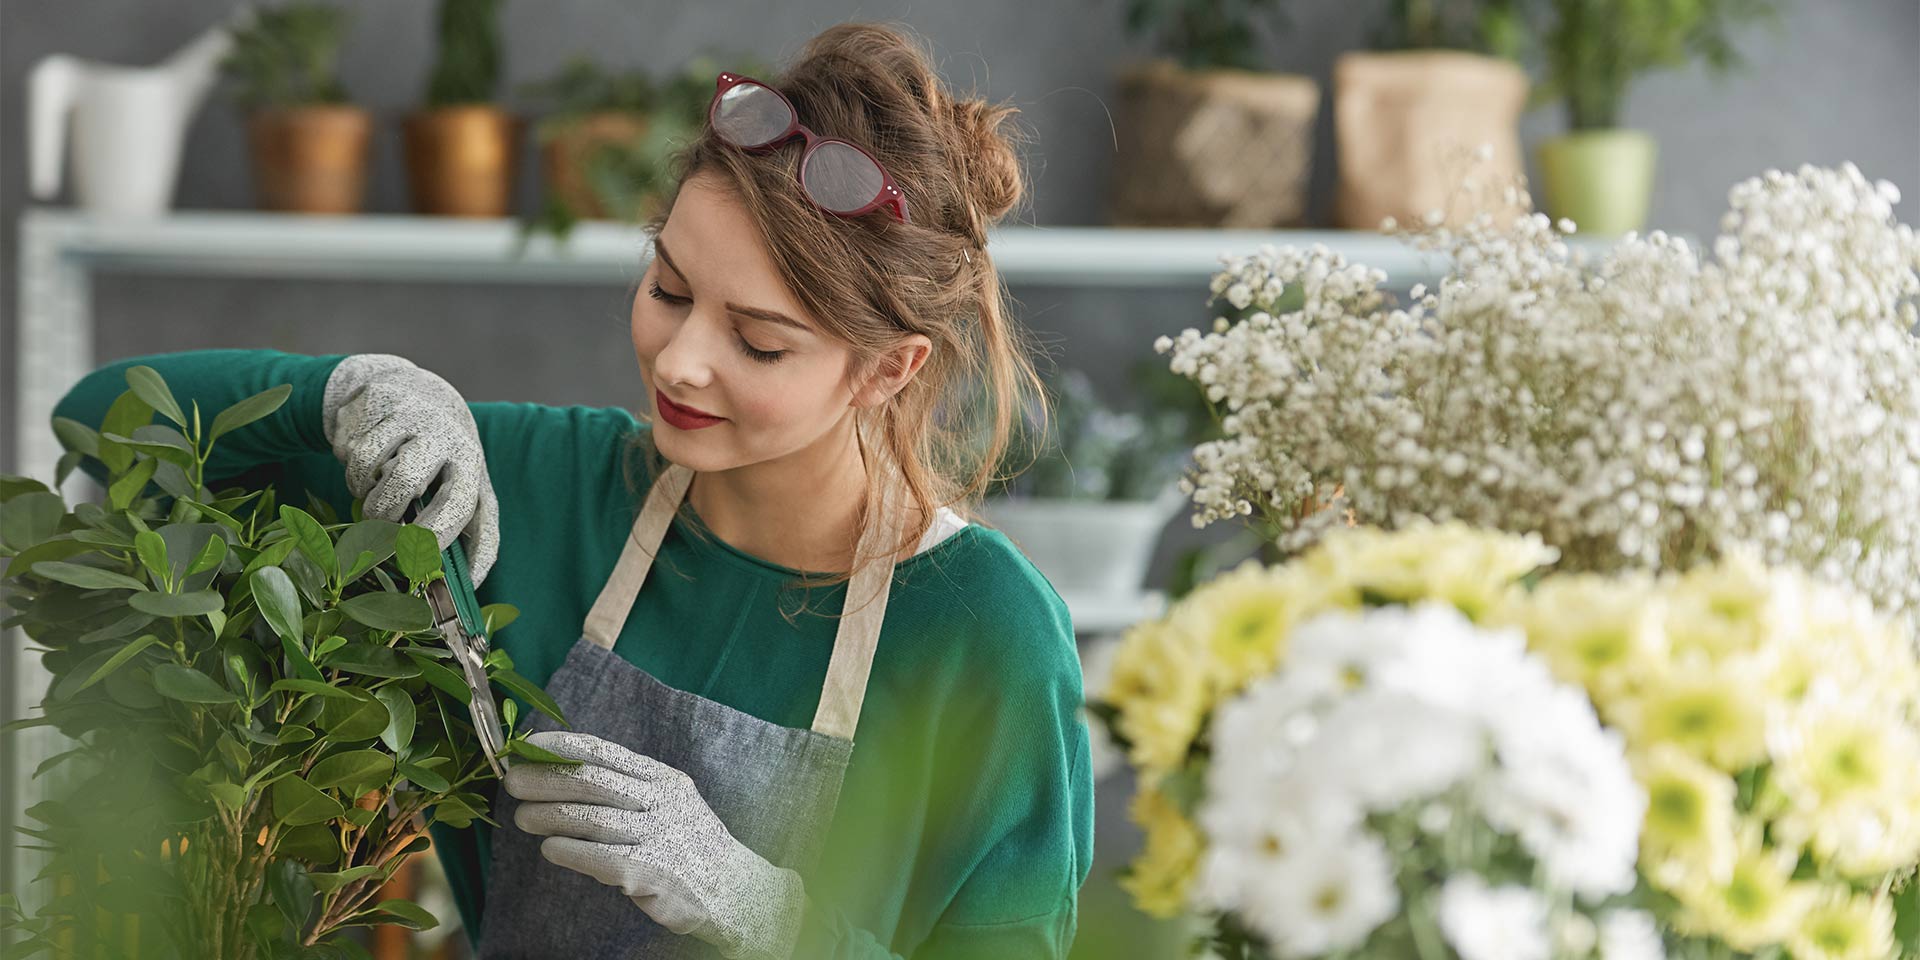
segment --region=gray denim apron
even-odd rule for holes
[[[858,570],[850,583],[817,713],[810,730],[782,727],[699,696],[669,687],[611,651],[666,531],[692,480],[692,470],[674,464],[653,484],[614,570],[586,620],[583,634],[546,687],[575,731],[591,733],[685,771],[734,838],[776,865],[805,872],[816,862],[835,809],[896,565],[892,552]],[[514,825],[515,797],[496,789],[495,828],[478,956],[490,958],[718,958],[717,949],[657,925],[619,889],[546,861],[539,850],[543,837],[522,832]],[[870,556],[891,539],[891,497],[883,492],[878,517],[860,542],[859,556]],[[559,729],[547,716],[533,712],[532,729]]]

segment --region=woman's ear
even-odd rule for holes
[[[931,340],[922,334],[911,334],[877,358],[875,368],[855,392],[853,406],[864,409],[885,402],[905,387],[930,356]]]

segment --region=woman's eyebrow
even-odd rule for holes
[[[779,311],[764,308],[750,307],[730,302],[724,305],[729,311],[747,318],[793,327],[804,332],[813,332],[811,327]],[[662,241],[656,237],[653,242],[654,252],[665,265],[684,281],[685,275],[674,262]]]

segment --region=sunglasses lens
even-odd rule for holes
[[[884,176],[875,161],[856,148],[838,141],[823,141],[809,156],[801,171],[802,184],[816,202],[828,210],[837,213],[849,213],[867,205],[880,195]]]
[[[712,115],[712,124],[716,132],[736,146],[749,148],[764,145],[784,133],[794,123],[792,111],[784,100],[768,88],[754,83],[740,83],[722,93]]]

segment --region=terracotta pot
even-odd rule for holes
[[[1655,176],[1658,144],[1645,132],[1628,129],[1602,129],[1575,132],[1541,142],[1535,150],[1543,180],[1547,213],[1554,217],[1572,219],[1581,234],[1617,235],[1645,227]]]
[[[415,213],[469,217],[506,217],[512,210],[512,195],[523,121],[494,106],[476,103],[421,111],[406,116],[403,125],[404,147],[410,193]]]
[[[541,155],[543,177],[547,190],[576,216],[585,219],[605,219],[620,214],[606,208],[594,191],[589,178],[589,164],[595,151],[604,147],[623,147],[638,141],[647,131],[647,115],[632,111],[601,111],[573,119],[553,121],[550,130],[542,136]]]
[[[1504,199],[1506,185],[1523,186],[1524,164],[1518,129],[1530,88],[1524,70],[1507,60],[1455,50],[1343,54],[1336,63],[1334,104],[1339,173],[1335,220],[1344,229],[1377,230],[1389,215],[1404,224],[1416,224],[1431,210],[1443,211],[1445,225],[1458,227],[1484,211],[1503,225],[1523,208]],[[1485,144],[1491,151],[1484,163],[1474,159],[1475,150]]]
[[[1300,76],[1236,70],[1187,71],[1167,61],[1157,61],[1122,75],[1119,146],[1112,199],[1112,220],[1116,225],[1263,228],[1295,225],[1304,220],[1319,88],[1313,80]]]
[[[261,209],[312,214],[348,214],[360,212],[365,195],[368,149],[372,123],[367,110],[344,105],[315,105],[253,110],[248,119],[248,132],[256,192]]]

